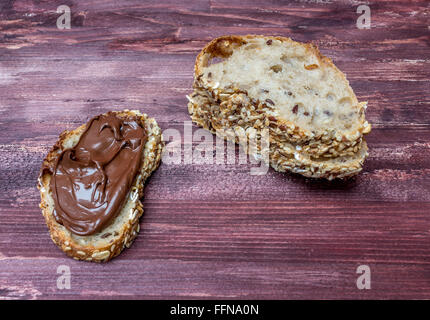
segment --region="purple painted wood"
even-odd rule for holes
[[[0,298],[227,298],[298,299],[315,298],[430,298],[430,65],[429,30],[430,4],[426,1],[370,1],[372,29],[362,31],[356,27],[356,4],[346,1],[297,1],[288,3],[284,1],[153,1],[47,1],[15,0],[0,3]],[[191,90],[194,58],[205,43],[218,35],[251,33],[288,36],[300,41],[314,41],[346,74],[359,99],[369,101],[367,116],[374,128],[368,139],[370,155],[363,172],[357,178],[344,182],[315,181],[270,170],[266,176],[250,176],[251,165],[161,165],[145,188],[145,214],[141,221],[141,232],[132,247],[108,264],[98,265],[69,259],[52,243],[41,215],[36,180],[41,161],[62,130],[74,128],[98,113],[126,108],[137,108],[156,118],[163,129],[175,128],[183,132],[183,122],[189,120],[185,95]],[[371,290],[358,290],[356,268],[362,264],[369,265],[373,274]],[[72,30],[58,30],[56,7],[68,4],[72,12]],[[72,275],[71,290],[57,290],[58,265],[69,265]]]

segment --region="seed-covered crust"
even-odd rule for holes
[[[243,110],[251,114],[251,118],[256,118],[255,111],[263,115],[257,120],[269,122],[271,127],[275,129],[273,133],[277,135],[279,140],[284,140],[301,146],[304,152],[315,158],[321,157],[325,158],[351,155],[361,148],[364,135],[370,132],[371,128],[370,124],[365,120],[364,113],[366,106],[365,102],[358,103],[352,107],[357,114],[359,123],[351,130],[338,130],[328,127],[323,131],[305,129],[289,119],[283,117],[270,99],[261,99],[251,98],[246,90],[237,87],[226,86],[212,80],[209,73],[205,72],[209,65],[211,60],[215,58],[227,59],[238,48],[255,39],[264,39],[264,43],[271,44],[275,41],[280,41],[286,45],[303,47],[307,55],[311,55],[317,59],[317,63],[320,69],[327,69],[336,74],[339,80],[345,83],[346,93],[355,101],[355,95],[349,86],[347,80],[342,72],[338,70],[331,60],[320,53],[317,47],[311,44],[301,44],[288,38],[276,37],[249,36],[224,36],[213,40],[203,49],[197,57],[195,65],[195,74],[193,86],[195,91],[192,95],[204,95],[209,99],[210,103],[219,105],[226,112],[230,112],[230,119],[238,118],[237,112]],[[297,105],[293,111],[297,112]],[[314,69],[308,66],[308,70]]]
[[[161,131],[156,121],[137,111],[123,110],[125,111],[114,113],[119,117],[139,116],[148,136],[142,155],[141,167],[130,190],[125,203],[121,211],[114,219],[110,225],[96,234],[88,236],[77,236],[56,221],[53,215],[54,202],[50,188],[51,173],[44,171],[38,182],[41,198],[40,206],[53,242],[69,256],[77,260],[81,260],[97,262],[106,262],[119,254],[126,247],[130,247],[138,233],[140,229],[139,220],[143,213],[143,206],[140,199],[143,195],[145,181],[159,165],[163,146]],[[57,142],[48,154],[44,161],[44,167],[52,164],[63,150],[75,146],[85,129],[85,124],[72,131],[64,131]]]
[[[247,139],[238,140],[237,128],[243,128],[247,137],[254,132],[247,129],[254,128],[258,132],[262,132],[266,127],[269,131],[269,164],[277,171],[283,172],[289,171],[303,175],[312,178],[325,178],[331,180],[337,178],[345,178],[355,175],[361,171],[364,161],[368,154],[366,142],[363,140],[354,152],[343,156],[331,157],[313,158],[299,145],[285,139],[285,137],[278,134],[278,127],[269,120],[270,116],[264,110],[260,113],[261,109],[251,109],[245,108],[232,115],[230,108],[225,109],[216,103],[212,103],[201,91],[192,93],[189,99],[188,109],[193,122],[217,135],[221,138],[238,143],[251,140]],[[257,137],[257,149],[252,149],[242,145],[243,149],[258,159],[263,160],[267,158],[261,155],[261,138]],[[228,132],[234,133],[229,135]]]

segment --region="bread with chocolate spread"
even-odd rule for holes
[[[45,159],[40,172],[38,186],[41,196],[40,205],[52,239],[67,255],[75,259],[98,262],[106,262],[119,254],[125,247],[129,247],[139,232],[139,219],[143,213],[143,206],[140,200],[142,196],[145,181],[159,165],[163,146],[161,131],[155,120],[137,111],[124,110],[120,112],[110,112],[94,117],[86,124],[72,131],[64,131]]]

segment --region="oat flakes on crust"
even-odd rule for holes
[[[325,178],[331,180],[337,178],[346,178],[355,175],[361,171],[364,161],[368,154],[367,143],[363,140],[359,147],[356,151],[346,155],[334,157],[313,159],[297,145],[292,144],[291,142],[279,139],[276,133],[276,127],[261,125],[249,125],[240,114],[233,125],[229,119],[223,118],[218,114],[217,118],[212,117],[213,110],[218,110],[218,106],[209,104],[206,99],[196,96],[188,105],[188,109],[194,123],[212,132],[221,138],[238,143],[237,135],[233,136],[224,135],[224,133],[229,127],[234,133],[238,127],[242,127],[247,134],[248,132],[247,128],[255,128],[259,131],[265,127],[269,129],[270,140],[269,151],[269,164],[277,171],[284,172],[289,171],[303,175],[310,178]],[[252,154],[254,157],[264,159],[264,157],[260,157],[261,150],[260,144],[256,154]],[[249,149],[243,146],[243,150],[249,153]],[[264,123],[264,120],[259,122]]]

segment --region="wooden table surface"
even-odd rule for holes
[[[430,1],[367,1],[371,13],[371,29],[360,29],[356,26],[358,1],[252,1],[232,0],[181,1],[56,0],[52,1],[19,0],[1,0],[0,5],[0,298],[48,299],[55,298],[142,298],[327,299],[338,298],[345,299],[430,298]],[[194,60],[200,49],[211,39],[224,34],[257,34],[289,36],[298,41],[313,42],[345,72],[359,100],[368,101],[367,118],[374,128],[368,139],[370,155],[361,174],[352,180],[331,182],[306,179],[295,175],[277,173],[271,169],[263,176],[250,176],[251,164],[199,165],[162,163],[145,187],[145,213],[141,221],[141,232],[132,247],[107,264],[80,262],[68,258],[52,243],[38,205],[37,175],[43,158],[62,130],[75,128],[95,115],[111,110],[136,108],[156,118],[163,130],[175,128],[183,133],[184,121],[189,121],[185,95],[191,92]],[[57,7],[64,4],[71,7],[71,30],[57,30]],[[371,271],[371,290],[358,290],[356,283],[359,265],[368,265]],[[71,272],[71,289],[57,289],[57,267],[67,265]]]

